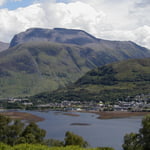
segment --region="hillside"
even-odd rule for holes
[[[140,94],[149,94],[150,92],[150,58],[147,58],[143,59],[136,59],[109,64],[95,69],[87,73],[71,86],[65,89],[58,90],[54,92],[50,93],[45,93],[37,95],[34,98],[38,99],[39,98],[46,101],[49,100],[49,101],[58,100],[76,100],[85,101],[83,100],[90,101],[92,100],[97,101],[114,101],[118,99],[122,100],[123,99],[124,99],[128,96],[134,96]]]
[[[81,50],[77,47],[61,45],[62,44],[55,44],[44,42],[41,43],[28,43],[14,47],[0,54],[0,95],[6,96],[8,95],[12,96],[21,95],[30,95],[40,92],[49,90],[50,91],[64,86],[70,82],[77,80],[81,75],[89,70],[94,64],[79,55]]]
[[[150,52],[149,50],[134,43],[129,41],[124,42],[116,41],[110,41],[98,39],[91,35],[81,30],[65,29],[55,29],[51,30],[45,29],[33,28],[21,33],[15,35],[10,44],[10,48],[0,53],[0,97],[23,96],[29,95],[33,95],[41,92],[52,91],[66,86],[73,83],[90,70],[103,65],[117,61],[133,58],[141,58],[150,57]]]

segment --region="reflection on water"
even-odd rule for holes
[[[67,131],[71,131],[81,136],[86,140],[87,140],[92,147],[98,147],[102,146],[106,147],[106,146],[115,148],[117,150],[122,150],[121,146],[123,142],[123,136],[127,133],[134,132],[138,132],[139,129],[141,124],[141,117],[120,119],[113,119],[103,120],[97,119],[97,115],[96,114],[84,113],[75,113],[79,115],[74,116],[68,115],[63,115],[63,113],[59,112],[55,112],[51,111],[47,112],[39,112],[31,111],[33,112],[28,111],[28,112],[45,118],[46,119],[42,122],[38,123],[39,126],[47,131],[47,135],[46,138],[52,138],[62,140],[64,139],[65,133]],[[89,126],[79,125],[74,125],[72,126],[73,123],[90,124]]]

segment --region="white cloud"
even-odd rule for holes
[[[140,27],[136,29],[133,33],[134,33],[135,37],[133,40],[133,41],[137,41],[135,42],[139,43],[144,46],[150,48],[150,26],[145,25],[145,26]]]
[[[0,0],[0,6],[2,6],[6,1],[7,0]]]
[[[1,19],[0,26],[0,33],[1,31],[0,40],[2,40],[9,41],[12,37],[13,35],[26,29],[32,27],[36,26],[40,26],[42,24],[42,20],[40,21],[41,18],[40,17],[37,21],[37,16],[42,15],[42,11],[39,4],[35,4],[25,8],[20,8],[16,10],[10,11],[8,9],[4,9],[0,10],[0,21]]]
[[[129,41],[133,41],[140,45],[141,45],[150,49],[150,26],[144,26],[137,28],[133,30],[114,30],[101,32],[101,37],[107,39],[114,40]]]
[[[6,9],[0,9],[0,33],[1,31],[0,37],[0,41],[9,41],[13,35],[26,29],[32,27],[54,28],[55,27],[71,28],[84,30],[100,38],[115,40],[131,40],[137,43],[150,48],[150,20],[149,15],[150,5],[146,5],[149,1],[145,0],[141,1],[142,0],[121,0],[123,1],[117,0],[107,0],[109,1],[103,0],[72,0],[66,3],[60,2],[62,3],[57,3],[56,0],[46,0],[39,3],[35,3],[27,7],[14,10],[11,11]]]
[[[0,30],[2,34],[0,36],[1,40],[3,38],[7,41],[13,34],[21,31],[31,27],[41,27],[52,28],[56,27],[73,28],[79,28],[85,30],[89,32],[96,33],[96,29],[97,27],[106,28],[102,22],[107,22],[105,19],[105,14],[101,11],[96,11],[94,8],[87,4],[82,2],[74,2],[66,4],[64,3],[46,2],[42,4],[40,3],[34,4],[30,6],[25,8],[21,8],[11,11],[10,11],[6,9],[0,10],[0,20],[2,20],[2,22],[0,22]]]
[[[97,25],[101,26],[101,22],[106,22],[104,21],[105,17],[105,12],[104,14],[101,10],[97,11],[92,7],[89,5],[88,4],[77,1],[78,2],[68,3],[70,4],[58,3],[50,3],[46,5],[42,5],[42,9],[45,11],[45,15],[49,14],[46,18],[47,24],[48,24],[52,27],[56,27],[56,26],[60,27],[73,28],[78,28],[86,30],[89,32],[95,32],[95,29]]]

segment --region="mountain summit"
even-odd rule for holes
[[[20,34],[15,35],[10,44],[10,47],[16,46],[16,45],[28,42],[34,42],[45,41],[49,42],[64,43],[72,44],[83,45],[90,43],[98,43],[99,41],[100,40],[82,30],[69,29],[59,28],[50,29],[34,28],[30,28],[24,32],[18,33]]]

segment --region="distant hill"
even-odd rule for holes
[[[10,48],[0,53],[0,97],[20,96],[31,95],[46,91],[52,91],[66,86],[73,83],[90,70],[103,65],[106,64],[122,60],[134,58],[141,58],[150,57],[150,50],[149,50],[134,43],[129,41],[110,41],[98,39],[82,30],[64,29],[57,28],[52,30],[48,29],[33,28],[23,32],[15,35],[10,44]]]
[[[67,88],[58,90],[54,92],[50,93],[42,93],[38,95],[37,95],[32,99],[36,98],[36,99],[40,98],[44,101],[51,101],[55,100],[56,101],[65,100],[94,101],[107,101],[124,100],[129,96],[133,96],[141,94],[149,94],[150,92],[150,58],[147,58],[143,59],[132,59],[134,60],[123,61],[111,64],[105,65],[101,67],[92,70],[87,73],[76,82],[72,85]]]
[[[0,42],[0,52],[5,50],[9,48],[9,44],[8,43]]]

